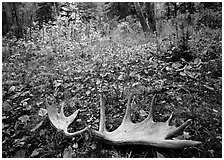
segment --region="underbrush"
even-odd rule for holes
[[[122,31],[116,30],[112,35],[94,41],[88,40],[77,42],[64,39],[57,39],[53,45],[46,43],[31,41],[27,42],[22,40],[16,42],[11,40],[3,39],[6,55],[2,65],[3,100],[2,119],[3,124],[2,131],[2,157],[9,157],[88,157],[128,157],[221,157],[222,133],[221,108],[222,104],[221,97],[222,91],[220,73],[221,63],[220,56],[215,57],[212,62],[205,58],[210,51],[188,63],[184,64],[178,61],[171,63],[164,62],[159,55],[164,53],[157,50],[158,42],[155,35],[145,39],[143,35],[132,33],[124,35]],[[173,124],[179,125],[190,118],[194,121],[186,130],[189,134],[189,139],[201,141],[202,145],[175,150],[151,147],[133,146],[124,147],[107,145],[82,136],[81,137],[67,138],[62,134],[54,129],[47,117],[45,99],[49,96],[54,97],[56,104],[66,100],[69,106],[66,111],[67,116],[78,109],[82,110],[76,122],[70,126],[71,131],[78,130],[90,125],[97,130],[99,123],[99,92],[104,92],[106,98],[107,116],[107,130],[114,130],[120,125],[124,112],[126,101],[130,88],[137,91],[133,109],[132,120],[137,123],[145,118],[144,113],[148,113],[152,95],[144,91],[162,91],[157,93],[155,119],[157,121],[165,121],[173,111],[174,113]],[[210,49],[216,45],[220,48],[220,39],[214,36],[211,46],[207,46],[211,41],[199,33],[192,38],[192,48],[195,52],[202,51]],[[218,56],[221,50],[213,50]]]

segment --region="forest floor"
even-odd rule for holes
[[[48,44],[19,41],[15,42],[5,40],[2,45],[7,45],[9,52],[3,55],[2,72],[2,157],[22,157],[76,157],[80,158],[85,157],[89,158],[108,157],[114,157],[118,158],[123,157],[197,157],[222,157],[222,78],[216,74],[215,68],[220,67],[221,59],[216,59],[207,61],[197,58],[190,62],[183,64],[180,62],[168,62],[163,61],[156,49],[156,45],[152,43],[143,44],[141,45],[123,44],[115,41],[107,40],[98,41],[90,43],[76,43],[60,42],[63,46],[56,49]],[[188,119],[192,119],[192,123],[184,131],[190,134],[185,138],[202,142],[202,144],[197,146],[187,147],[180,149],[167,149],[148,146],[118,146],[108,145],[98,141],[92,140],[86,140],[84,136],[79,136],[71,138],[66,137],[55,129],[48,119],[45,103],[47,97],[54,97],[57,104],[65,100],[68,106],[64,115],[69,115],[78,109],[82,110],[77,119],[70,127],[69,131],[72,132],[83,128],[90,125],[93,129],[97,129],[99,124],[99,91],[103,91],[106,98],[106,115],[107,119],[106,128],[111,131],[117,128],[121,123],[127,101],[128,88],[136,86],[142,86],[152,90],[164,88],[169,88],[165,91],[157,94],[156,101],[155,121],[165,121],[173,111],[174,115],[172,123],[178,126]],[[152,96],[140,91],[135,99],[132,111],[132,118],[133,122],[138,122],[143,120],[149,112]]]

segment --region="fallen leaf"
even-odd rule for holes
[[[190,138],[191,137],[189,133],[190,132],[183,132],[183,134],[178,136],[172,139],[181,140],[185,140]]]
[[[177,69],[182,66],[182,64],[178,62],[174,63],[172,65],[173,68]]]
[[[82,122],[82,120],[80,119],[75,120],[78,122]]]
[[[26,110],[30,110],[32,108],[31,105],[27,105],[26,108]]]
[[[27,102],[22,102],[22,104],[25,108],[28,104]]]
[[[39,106],[45,102],[43,101],[39,102],[37,102],[36,105]]]
[[[182,72],[180,72],[181,77],[182,76],[186,76],[186,73]]]
[[[25,137],[21,139],[15,139],[14,143],[15,143],[16,146],[18,146],[22,147],[25,143],[27,137]]]
[[[86,142],[87,141],[90,139],[90,134],[88,132],[84,132],[83,135],[83,136]]]
[[[140,85],[142,83],[138,82],[136,82],[132,84],[132,87],[135,87]]]
[[[40,108],[39,112],[38,113],[39,116],[43,117],[47,114],[47,110],[43,108]]]
[[[93,120],[91,116],[87,121],[87,123],[91,122]]]
[[[94,143],[90,145],[90,148],[93,150],[95,150],[97,147],[98,146]]]
[[[10,93],[15,91],[16,87],[15,86],[11,86],[8,91]]]
[[[17,151],[14,157],[12,158],[25,158],[25,150],[21,150]]]
[[[101,82],[98,78],[96,81],[96,85],[102,84],[101,83]]]
[[[118,78],[118,80],[123,80],[123,76],[124,77],[122,73]]]
[[[70,145],[67,149],[66,147],[63,153],[63,158],[72,158],[72,151],[73,151],[71,146]]]
[[[39,136],[45,135],[46,131],[46,129],[42,129],[41,131],[40,129]]]
[[[30,91],[26,91],[21,94],[22,97],[28,94],[30,94]]]
[[[77,149],[78,147],[78,143],[74,143],[73,146],[73,148]]]
[[[165,158],[163,155],[158,152],[156,152],[157,156],[157,158]]]
[[[195,65],[199,64],[201,61],[201,60],[202,59],[196,58],[193,63]]]
[[[38,155],[40,150],[42,149],[40,148],[36,149],[32,152],[32,153],[30,157],[34,157]]]
[[[21,94],[21,92],[20,92],[16,93],[16,94],[12,96],[12,99],[14,99],[20,96]]]
[[[43,123],[43,121],[42,121],[36,125],[31,131],[32,132],[36,131]]]
[[[138,112],[140,112],[140,116],[143,117],[149,115],[142,109]]]
[[[208,152],[214,156],[214,150],[208,150]]]
[[[31,99],[29,98],[27,98],[23,100],[22,99],[21,103],[25,102]]]
[[[29,119],[29,116],[25,115],[22,116],[18,118],[22,123],[26,124]]]
[[[17,83],[20,83],[18,81],[8,80],[4,81],[6,82],[2,82],[5,86],[5,84],[10,85]]]
[[[167,67],[164,68],[168,71],[172,71],[172,68],[167,66]]]
[[[91,92],[90,90],[87,90],[86,93],[87,96],[89,96]]]
[[[205,84],[204,83],[204,87],[205,87],[210,90],[214,91],[215,89]]]
[[[131,77],[133,77],[137,74],[135,72],[131,72],[129,75]]]
[[[195,72],[191,72],[187,71],[185,72],[189,77],[194,78],[195,78],[197,74]]]
[[[184,139],[189,139],[191,137],[189,133],[190,132],[183,132]]]
[[[178,101],[182,101],[181,97],[180,96],[176,96],[176,100]]]
[[[8,111],[10,111],[11,107],[12,108],[10,104],[6,101],[4,101],[2,105],[3,110]]]
[[[61,86],[63,81],[61,80],[56,80],[58,81],[54,81],[54,85],[56,88],[60,86],[60,84]]]

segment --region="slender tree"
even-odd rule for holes
[[[136,9],[137,16],[139,19],[144,33],[145,32],[149,32],[150,31],[149,26],[144,16],[143,12],[139,3],[140,2],[134,2],[135,9]]]
[[[155,12],[154,3],[148,2],[146,2],[145,5],[148,22],[148,24],[150,28],[153,32],[156,31],[156,27]]]

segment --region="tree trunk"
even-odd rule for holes
[[[11,7],[9,2],[3,2],[2,5],[2,34],[5,35],[8,33],[8,30],[9,32],[13,24],[13,19]]]
[[[150,28],[153,32],[156,31],[156,25],[155,14],[154,7],[154,3],[148,2],[145,3],[146,7],[146,11],[148,20],[148,24]]]
[[[15,18],[15,22],[17,26],[16,31],[15,29],[16,33],[16,37],[17,39],[22,38],[23,38],[23,28],[18,15],[16,3],[12,3],[14,16]]]
[[[145,18],[144,17],[141,7],[139,3],[140,2],[134,2],[135,9],[137,14],[138,19],[139,18],[141,25],[143,29],[143,32],[146,32],[144,33],[149,32],[149,27]]]
[[[176,34],[175,40],[176,38],[175,42],[176,41],[175,43],[176,43],[177,46],[177,41],[179,38],[178,29],[178,24],[176,19],[175,18],[175,22]],[[173,2],[174,8],[174,18],[178,17],[177,16],[177,9],[178,11],[177,3],[175,2]]]

